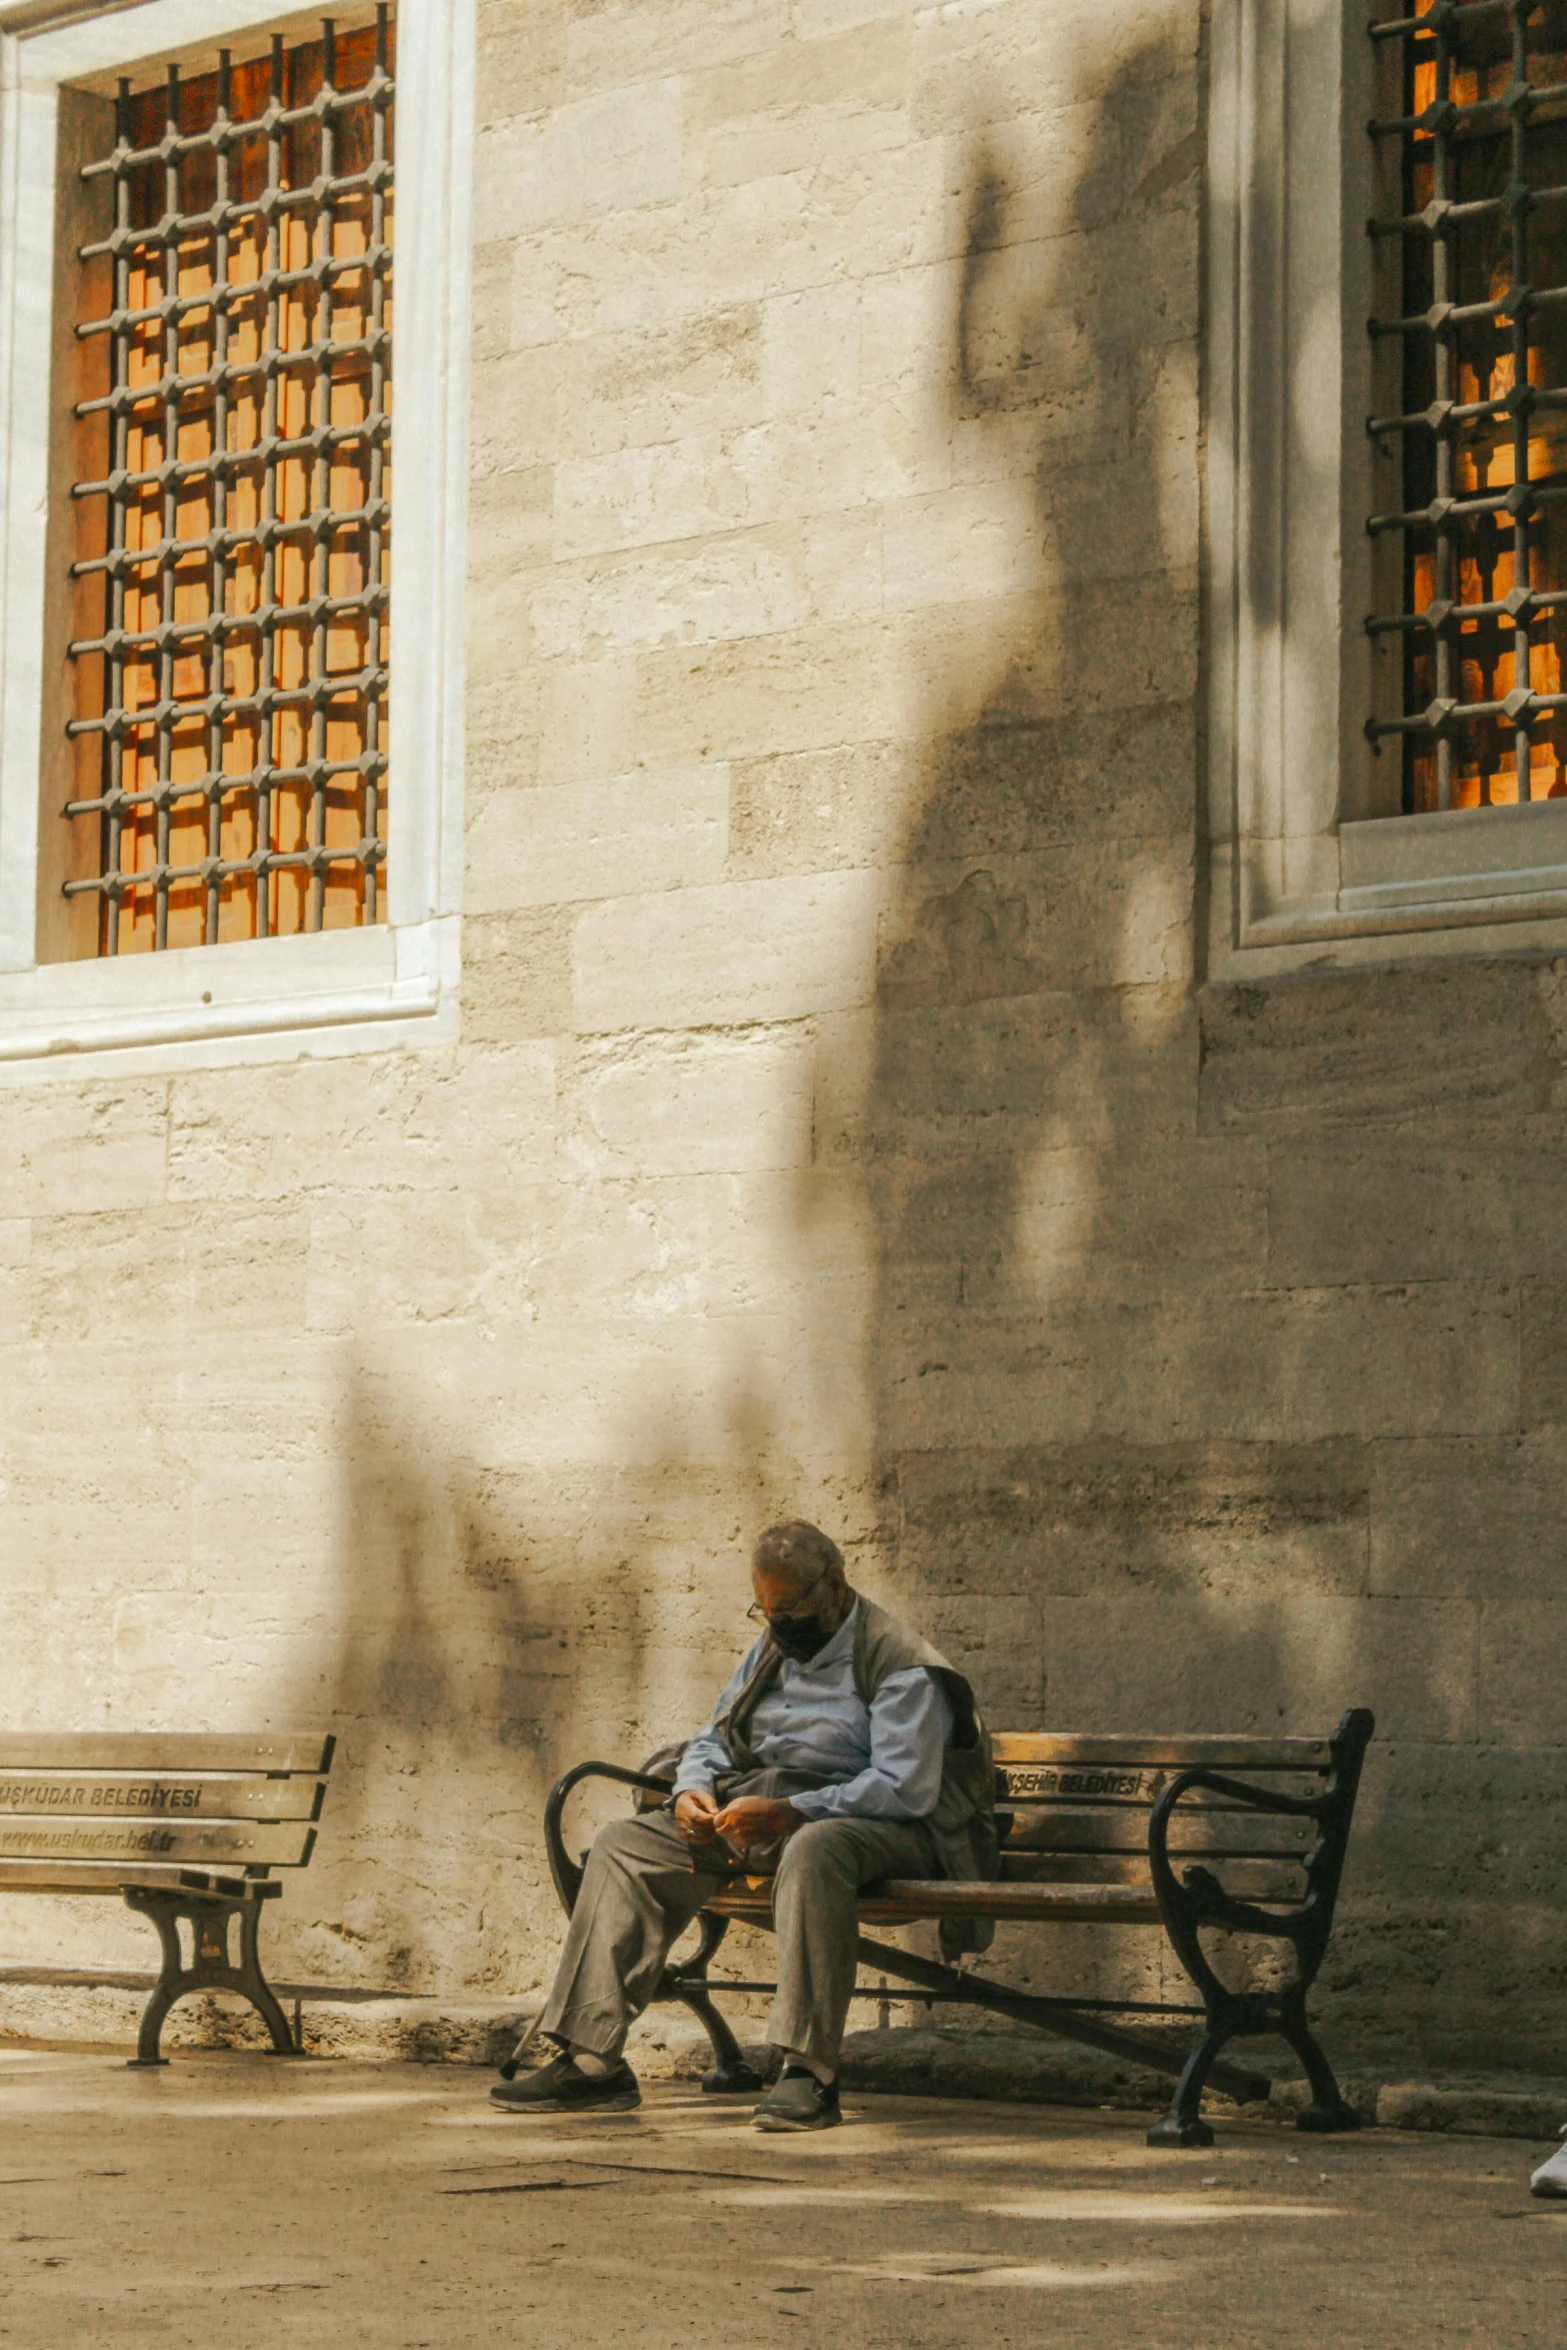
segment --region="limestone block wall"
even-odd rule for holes
[[[343,1746],[317,1863],[275,1919],[281,1973],[415,1990],[518,1993],[541,1980],[557,1933],[536,1824],[549,1780],[589,1749],[630,1759],[694,1723],[744,1638],[744,1553],[758,1524],[797,1511],[836,1530],[860,1579],[950,1648],[1007,1725],[1322,1729],[1357,1701],[1381,1718],[1329,2007],[1359,2046],[1549,2061],[1561,2044],[1567,1228],[1561,1212],[1567,975],[1518,961],[1205,989],[1197,928],[1202,442],[1199,345],[1206,29],[1198,0],[481,0],[463,1014],[457,1047],[13,1085],[0,1118],[0,1547],[7,1718],[18,1725],[335,1726]],[[7,1957],[140,1956],[129,1921],[33,1901],[0,1909]],[[1160,1961],[1095,1930],[1073,1954],[1014,1933],[997,1956],[1035,1981],[1156,1979]]]

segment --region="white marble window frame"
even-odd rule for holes
[[[1286,970],[1505,952],[1558,953],[1567,947],[1567,800],[1415,817],[1386,811],[1397,776],[1392,754],[1376,766],[1362,728],[1372,705],[1371,655],[1363,620],[1373,606],[1368,542],[1371,266],[1365,223],[1374,207],[1368,119],[1374,108],[1367,23],[1390,13],[1385,0],[1215,0],[1212,22],[1208,242],[1208,977],[1228,980]]]
[[[145,61],[178,58],[193,72],[207,69],[223,42],[250,55],[263,28],[303,38],[331,7],[280,8],[277,0],[127,0],[92,6],[0,0],[0,1084],[62,1072],[76,1077],[399,1043],[436,1041],[455,1029],[462,849],[462,711],[474,65],[473,0],[398,0],[398,181],[395,470],[396,579],[390,630],[389,920],[375,927],[69,962],[36,959],[47,540],[57,118],[61,86],[111,90],[115,75]]]

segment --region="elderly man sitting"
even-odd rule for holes
[[[839,1548],[816,1527],[794,1520],[765,1532],[754,1550],[752,1614],[764,1629],[721,1694],[707,1728],[683,1748],[670,1805],[604,1828],[592,1848],[541,2028],[563,2051],[540,2071],[494,2088],[491,2100],[515,2115],[622,2111],[640,2103],[638,2082],[622,2053],[629,2026],[656,1990],[670,1947],[743,1854],[749,1872],[772,1875],[779,1982],[767,2037],[784,2055],[783,2071],[752,2117],[763,2130],[819,2129],[839,2121],[837,2066],[856,1971],[857,1891],[882,1877],[992,1877],[998,1870],[990,1745],[967,1681],[934,1649],[848,1585]]]

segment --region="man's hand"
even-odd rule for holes
[[[742,1796],[734,1799],[714,1817],[712,1831],[743,1852],[755,1845],[781,1840],[805,1823],[789,1801],[757,1796]]]
[[[692,1845],[711,1843],[717,1834],[716,1823],[720,1810],[712,1793],[706,1790],[694,1789],[683,1792],[677,1800],[674,1812],[675,1823],[680,1834]]]

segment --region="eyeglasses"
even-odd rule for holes
[[[816,1610],[812,1607],[797,1611],[778,1611],[770,1615],[758,1602],[753,1602],[746,1612],[748,1619],[771,1628],[775,1626],[803,1624],[814,1620]]]

